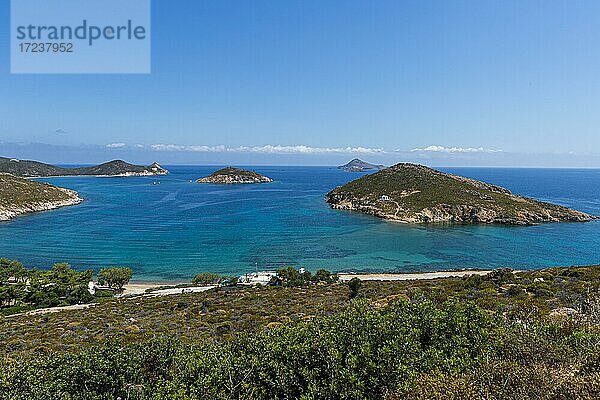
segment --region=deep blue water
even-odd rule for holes
[[[498,267],[531,268],[562,265],[600,264],[600,222],[547,224],[529,227],[482,226],[407,226],[349,212],[331,210],[324,201],[325,192],[359,176],[328,167],[260,167],[254,169],[276,180],[273,184],[221,186],[189,182],[210,173],[217,167],[171,166],[169,176],[121,178],[79,177],[50,178],[43,181],[77,190],[86,200],[82,205],[21,217],[0,225],[0,256],[20,260],[28,266],[47,267],[54,262],[68,262],[80,269],[114,265],[132,266],[136,280],[187,280],[198,272],[239,273],[289,264],[313,270],[323,267],[335,271],[423,271],[459,268],[487,268]],[[550,169],[447,168],[443,170],[507,187],[514,192],[600,215],[600,170]]]

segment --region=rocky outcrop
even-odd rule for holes
[[[45,211],[78,204],[84,200],[75,191],[58,187],[44,183],[31,181],[23,179],[6,174],[0,174],[0,221],[4,221],[9,220],[17,216],[34,212]]]
[[[347,172],[361,172],[379,170],[386,168],[384,165],[377,165],[366,162],[359,159],[354,159],[346,164],[338,167],[338,168]]]
[[[148,171],[150,175],[166,175],[170,172],[168,170],[163,168],[156,161],[149,166],[148,167]]]
[[[332,190],[325,198],[332,208],[360,212],[390,220],[407,223],[454,223],[528,225],[546,222],[559,222],[563,221],[582,222],[593,220],[594,216],[562,206],[538,201],[513,194],[507,189],[476,180],[440,172],[427,167],[411,164],[400,164],[364,177]]]
[[[240,169],[236,168],[228,167],[219,170],[206,177],[196,180],[200,183],[225,184],[245,184],[266,183],[273,182],[273,180],[254,171]]]

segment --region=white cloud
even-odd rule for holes
[[[235,148],[233,151],[244,152],[278,154],[287,154],[291,153],[300,154],[329,154],[333,153],[346,154],[350,154],[354,153],[363,154],[382,153],[384,149],[378,149],[362,147],[337,147],[333,148],[327,147],[312,147],[301,145],[292,146],[270,145],[263,146],[247,147],[243,146]]]
[[[105,146],[112,149],[128,147],[140,149],[147,149],[155,151],[174,152],[217,153],[243,153],[266,154],[295,154],[312,155],[345,154],[365,155],[374,154],[386,154],[391,155],[400,153],[407,154],[406,150],[398,149],[394,151],[386,150],[379,148],[372,148],[359,146],[355,147],[314,147],[303,145],[294,145],[290,146],[280,145],[246,146],[202,145],[191,145],[169,144],[159,143],[146,146],[141,144],[129,145],[122,143],[110,143]],[[412,152],[443,153],[445,154],[456,153],[492,153],[501,152],[501,150],[494,150],[481,147],[474,148],[450,147],[434,145],[422,148],[416,148],[409,151]]]
[[[221,153],[251,153],[274,154],[365,154],[384,153],[384,149],[360,147],[312,147],[303,145],[289,146],[274,145],[256,146],[245,146],[229,147],[222,145],[212,146],[198,145],[154,144],[150,146],[153,150],[162,151],[206,152]]]
[[[411,150],[411,152],[428,152],[451,153],[491,153],[502,152],[499,150],[487,149],[483,147],[479,147],[475,148],[471,147],[466,148],[460,147],[449,147],[434,145],[423,148],[416,148]]]
[[[224,152],[228,149],[226,147],[221,145],[217,146],[195,145],[187,145],[165,144],[153,144],[149,146],[152,150],[161,151],[168,151],[191,152]]]

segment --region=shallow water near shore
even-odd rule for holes
[[[600,264],[600,222],[547,224],[528,227],[449,225],[413,226],[389,222],[354,213],[329,209],[323,198],[330,189],[363,175],[344,172],[331,167],[251,167],[256,171],[276,180],[268,184],[222,186],[194,183],[195,179],[208,175],[219,167],[209,166],[166,166],[172,173],[167,176],[143,177],[66,177],[41,180],[77,191],[87,200],[81,205],[48,212],[33,214],[0,224],[0,256],[20,260],[29,267],[46,268],[54,262],[68,262],[78,268],[95,268],[112,265],[132,266],[136,281],[183,281],[202,271],[236,274],[288,265],[302,266],[311,270],[326,268],[334,271],[377,272],[409,272],[472,268],[510,267],[524,269],[561,265]],[[570,169],[450,168],[439,168],[445,171],[481,180],[508,188],[515,193],[567,206],[600,216],[600,170]]]

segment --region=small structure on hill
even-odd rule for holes
[[[259,284],[262,285],[268,285],[278,274],[274,271],[262,271],[260,272],[248,273],[240,276],[238,279],[238,285],[248,285],[250,286]]]

